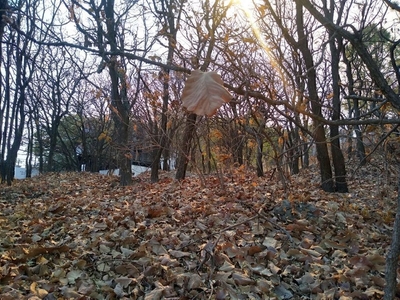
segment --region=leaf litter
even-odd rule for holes
[[[193,175],[180,182],[171,179],[170,173],[164,173],[159,183],[151,183],[142,174],[131,187],[119,187],[115,177],[86,173],[53,173],[15,182],[11,187],[2,187],[0,194],[0,299],[297,299],[381,299],[383,295],[385,264],[385,257],[390,245],[396,198],[395,187],[387,186],[384,195],[373,181],[365,176],[354,177],[349,180],[351,192],[346,194],[323,193],[313,181],[315,170],[309,170],[291,178],[290,188],[285,192],[279,184],[264,178],[258,178],[242,168],[222,176],[209,176],[201,179]]]

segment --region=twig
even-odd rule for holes
[[[213,285],[210,279],[210,283],[211,291],[208,299],[211,300],[213,295]]]

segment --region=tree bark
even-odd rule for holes
[[[120,65],[117,60],[117,56],[111,56],[108,65],[109,74],[111,79],[111,97],[112,113],[115,124],[117,143],[118,159],[120,170],[120,185],[125,186],[132,184],[131,155],[129,145],[129,131],[130,121],[129,110],[130,106],[128,103],[126,92],[126,83],[125,74],[121,74]],[[112,51],[117,51],[117,41],[114,14],[114,0],[106,0],[105,9],[105,14],[107,18],[107,36]]]
[[[2,170],[5,172],[1,174],[2,180],[6,180],[8,185],[10,185],[14,179],[15,168],[18,152],[20,148],[22,140],[25,124],[25,112],[26,90],[32,79],[32,72],[28,69],[28,65],[33,66],[38,52],[34,54],[28,59],[28,49],[30,42],[25,39],[18,33],[10,33],[10,38],[14,44],[9,50],[14,52],[16,65],[15,82],[11,82],[9,77],[6,76],[7,79],[6,86],[7,101],[11,100],[10,93],[10,86],[15,87],[12,104],[12,113],[6,118],[10,117],[10,124],[13,124],[12,129],[8,133],[7,142],[5,139],[2,143],[7,143],[7,155]],[[22,18],[22,12],[19,12],[16,18],[16,24],[20,26]],[[9,74],[12,70],[5,71]],[[8,60],[11,58],[8,55]]]
[[[302,6],[299,2],[296,2],[296,19],[298,35],[298,48],[302,54],[307,72],[307,86],[313,114],[322,117],[321,105],[316,85],[317,77],[311,51],[308,47],[308,39],[304,32],[304,24]],[[327,146],[324,125],[317,119],[313,119],[314,127],[314,137],[317,153],[317,159],[319,163],[321,178],[321,188],[327,192],[334,192],[334,183],[332,177],[332,171],[330,163],[330,159]]]
[[[210,8],[207,0],[204,9],[204,18],[208,32],[209,39],[205,39],[204,43],[208,43],[208,47],[204,59],[204,61],[200,68],[201,71],[205,72],[208,68],[212,60],[212,54],[215,46],[216,40],[216,31],[221,22],[224,18],[229,7],[230,6],[225,6],[222,11],[218,11],[217,9],[222,0],[216,0]],[[191,113],[187,117],[185,130],[178,160],[177,168],[176,179],[184,179],[186,172],[188,161],[191,151],[192,146],[191,145],[196,129],[195,125],[197,117],[195,114]],[[197,68],[199,67],[198,62],[196,62],[194,67]],[[198,52],[199,58],[202,52]],[[205,44],[204,44],[202,48],[205,49]]]
[[[288,135],[288,141],[286,141],[290,144],[288,146],[289,150],[288,152],[289,158],[289,162],[290,170],[292,175],[297,174],[298,174],[300,170],[299,167],[299,159],[301,156],[301,147],[299,144],[300,139],[299,130],[297,127],[293,129],[291,125],[291,129]]]
[[[189,161],[189,158],[191,151],[192,142],[196,128],[196,123],[197,115],[192,113],[187,116],[186,122],[185,129],[182,139],[182,144],[178,158],[177,165],[177,169],[175,178],[178,180],[184,179],[186,175],[187,165]]]
[[[297,0],[296,5],[300,6],[304,6],[310,13],[316,19],[326,28],[333,31],[349,41],[357,52],[360,57],[369,71],[371,77],[376,84],[382,92],[382,94],[386,96],[386,98],[396,109],[400,110],[400,98],[396,92],[392,88],[389,84],[379,66],[370,53],[365,45],[359,32],[352,33],[346,30],[345,27],[337,25],[321,14],[313,4],[308,0]]]
[[[2,18],[6,14],[8,7],[8,0],[0,0],[0,66],[3,67],[2,63],[3,61],[3,49],[2,45],[3,43],[4,29],[6,25],[5,19]],[[6,135],[4,131],[2,134],[0,132],[0,146],[2,143],[2,147],[0,150],[0,183],[5,180],[5,147]],[[0,104],[0,128],[3,128],[3,122],[7,122],[7,119],[4,118],[4,110],[8,109],[9,105],[6,104],[7,99],[1,99]],[[4,98],[3,93],[2,86],[0,83],[0,93]],[[0,69],[0,74],[3,78],[2,72],[1,68]],[[5,104],[1,105],[1,103],[2,102]],[[8,73],[10,71],[5,71]]]
[[[163,98],[162,112],[160,128],[156,137],[157,143],[158,145],[155,146],[159,147],[155,150],[155,154],[153,158],[153,162],[151,168],[151,182],[157,182],[159,179],[159,172],[161,156],[165,149],[167,134],[167,114],[169,99],[169,70],[164,68],[163,73],[164,74],[163,93],[164,93]],[[172,53],[171,56],[172,59]]]
[[[26,178],[30,178],[32,175],[32,162],[33,156],[34,136],[34,127],[32,117],[32,112],[29,112],[31,116],[28,123],[29,125],[27,129],[28,129],[28,135],[27,154],[25,163],[26,169]]]
[[[263,140],[261,136],[257,136],[259,137],[256,137],[257,145],[256,163],[257,175],[259,177],[263,177],[264,175],[263,164],[262,160],[263,156]]]
[[[332,91],[333,95],[332,100],[332,120],[336,121],[340,119],[341,108],[340,91],[340,82],[339,71],[340,55],[341,53],[340,48],[344,46],[341,38],[336,36],[332,30],[328,30],[330,38],[329,43],[331,54]],[[330,125],[331,151],[335,177],[335,187],[337,192],[344,193],[348,193],[348,188],[346,178],[345,160],[341,149],[339,133],[339,125]],[[325,13],[331,21],[333,19],[333,7],[329,8],[325,6],[326,2],[324,6]]]
[[[356,154],[360,161],[360,165],[364,165],[366,162],[366,156],[362,133],[359,125],[357,124],[353,126],[356,137]],[[354,90],[354,85],[355,85],[352,72],[352,67],[350,62],[346,55],[345,49],[343,47],[342,52],[342,59],[346,66],[346,77],[348,81],[348,95],[356,95],[356,92]],[[353,106],[352,110],[354,111],[354,118],[359,121],[360,117],[359,101],[358,99],[348,100],[353,102]],[[350,149],[353,147],[349,147]],[[349,105],[350,107],[350,102]]]
[[[400,253],[400,164],[398,161],[397,165],[398,173],[398,184],[397,208],[395,220],[393,227],[392,242],[388,253],[386,259],[386,269],[385,273],[386,285],[384,289],[384,300],[390,300],[394,299],[396,295],[397,283],[397,278],[398,260]]]
[[[167,114],[169,101],[170,97],[169,93],[170,83],[170,70],[169,66],[173,65],[174,51],[175,53],[176,38],[178,30],[175,23],[179,24],[180,20],[180,11],[177,20],[175,20],[174,12],[173,8],[177,5],[173,1],[169,2],[162,0],[162,7],[166,10],[163,11],[164,17],[163,23],[168,25],[169,32],[168,35],[168,43],[167,66],[163,69],[162,73],[163,77],[163,100],[161,121],[159,135],[157,136],[158,144],[157,146],[159,147],[156,152],[151,170],[151,182],[157,182],[159,178],[159,174],[160,162],[162,154],[166,150],[167,140],[168,135],[167,132],[167,120],[168,122]],[[183,4],[182,2],[180,9],[182,9]]]

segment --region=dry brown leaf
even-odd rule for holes
[[[235,269],[235,266],[231,263],[227,262],[229,261],[224,261],[223,265],[219,267],[219,270],[223,272],[227,272],[231,271]]]
[[[251,285],[255,283],[255,281],[248,276],[244,274],[235,272],[235,273],[232,274],[232,277],[236,284],[239,285]]]
[[[190,277],[188,282],[187,287],[189,290],[201,288],[201,287],[205,286],[205,285],[200,275],[196,274],[190,274]]]
[[[169,254],[172,256],[177,258],[188,257],[191,255],[189,252],[185,252],[176,250],[171,250],[170,249]]]
[[[385,284],[384,278],[385,254],[393,228],[384,220],[385,216],[392,216],[397,203],[377,201],[369,181],[361,177],[348,195],[326,194],[317,189],[317,184],[309,186],[316,175],[304,169],[303,175],[291,177],[290,213],[297,218],[275,218],[275,206],[281,207],[286,194],[277,183],[258,178],[244,168],[239,168],[224,176],[225,190],[221,190],[221,178],[209,174],[203,183],[197,176],[191,176],[178,184],[171,179],[171,174],[165,173],[168,177],[155,184],[142,177],[140,184],[124,189],[117,187],[115,179],[88,173],[47,174],[39,179],[31,178],[0,190],[0,231],[2,246],[0,277],[3,284],[0,288],[0,299],[24,299],[23,293],[31,286],[31,297],[37,299],[43,296],[52,299],[88,297],[95,299],[115,297],[137,299],[157,297],[206,299],[219,297],[237,299],[244,295],[258,299],[269,299],[284,291],[275,288],[280,286],[291,292],[293,300],[308,294],[312,299],[361,298],[380,298]],[[265,195],[268,195],[267,207],[262,213],[268,218],[241,223],[256,216],[258,210],[266,206]],[[346,226],[337,220],[345,218]],[[3,200],[4,192],[11,196]],[[364,218],[368,209],[369,219]],[[314,208],[321,213],[315,215]]]
[[[86,281],[83,281],[80,285],[78,289],[78,293],[82,294],[83,295],[89,295],[95,290],[95,286],[93,284]]]
[[[199,70],[194,70],[187,80],[182,95],[182,102],[187,111],[192,112],[198,115],[212,116],[223,104],[229,102],[232,98],[229,92],[224,88],[222,78],[215,72],[203,72]]]
[[[157,288],[151,291],[152,292],[146,293],[146,294],[144,298],[146,300],[158,300],[162,298],[163,289],[159,288]]]

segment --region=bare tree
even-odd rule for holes
[[[128,185],[132,183],[131,159],[132,159],[129,143],[130,143],[130,112],[132,105],[128,97],[129,83],[127,73],[127,63],[123,56],[115,54],[119,52],[124,52],[126,48],[132,47],[131,51],[137,51],[137,44],[134,37],[135,32],[128,32],[125,26],[128,22],[134,22],[135,18],[132,14],[133,8],[137,3],[137,1],[126,2],[117,6],[114,0],[103,0],[98,3],[91,1],[72,1],[72,5],[68,5],[73,20],[77,29],[82,34],[83,45],[88,51],[92,45],[97,48],[97,52],[101,59],[98,69],[98,73],[107,67],[111,87],[109,103],[115,126],[114,138],[117,144],[118,158],[117,158],[120,169],[120,181],[121,185]],[[79,16],[82,12],[89,21],[87,22],[82,22]],[[133,41],[133,44],[128,44],[128,33]]]
[[[35,87],[30,89],[31,101],[35,101],[32,106],[36,109],[35,113],[41,126],[38,130],[38,139],[44,139],[48,141],[45,163],[43,157],[39,158],[40,163],[39,168],[39,172],[50,171],[55,171],[55,156],[58,138],[59,126],[63,117],[70,113],[70,107],[83,76],[75,66],[75,58],[78,54],[74,51],[70,56],[67,51],[61,48],[44,49],[41,55],[35,71]],[[47,135],[41,136],[42,129]],[[39,156],[43,156],[43,151],[40,151]],[[41,141],[39,145],[44,145]]]
[[[341,37],[336,35],[334,31],[328,29],[329,44],[331,60],[332,86],[332,120],[335,121],[340,119],[341,110],[340,77],[339,62],[340,64],[341,49],[343,46],[343,42]],[[336,191],[343,193],[349,192],[348,191],[346,176],[345,160],[341,148],[339,134],[339,126],[331,124],[330,127],[330,134],[331,152],[335,175],[335,185]],[[334,22],[335,4],[331,0],[329,3],[329,8],[327,1],[323,1],[325,16]],[[341,20],[345,7],[342,3],[338,10],[337,20]]]
[[[188,26],[197,31],[195,33],[199,41],[194,45],[195,53],[191,56],[190,63],[194,69],[199,69],[202,71],[206,71],[213,61],[213,55],[217,39],[217,31],[225,17],[229,7],[224,5],[223,1],[217,0],[211,4],[209,0],[205,0],[202,4],[202,13],[200,19],[194,18],[189,18],[185,19]],[[194,135],[196,128],[197,115],[192,113],[187,116],[184,133],[182,137],[182,145],[181,145],[177,163],[176,179],[180,180],[185,178],[193,141]]]
[[[372,79],[381,93],[385,96],[386,99],[395,109],[400,110],[400,99],[393,86],[397,88],[400,82],[399,70],[396,63],[393,59],[394,57],[393,53],[399,43],[395,40],[391,49],[392,64],[397,81],[395,85],[389,83],[378,62],[374,57],[362,37],[365,26],[363,26],[358,30],[353,26],[350,27],[352,31],[348,30],[340,24],[335,24],[330,19],[323,15],[313,3],[307,0],[300,0],[299,3],[305,7],[321,24],[329,30],[333,31],[344,39],[348,40],[363,62],[369,72],[369,75]],[[400,213],[397,212],[394,226],[393,239],[391,247],[387,259],[386,281],[385,294],[384,299],[394,299],[395,295],[397,270],[397,259],[400,251],[399,236]],[[367,8],[369,9],[372,2],[366,2],[361,13],[363,18],[366,14]],[[398,5],[390,1],[384,1],[391,7],[400,12]],[[381,6],[378,12],[385,8]]]
[[[182,11],[184,7],[184,1],[170,0],[164,0],[157,2],[153,0],[156,18],[162,27],[160,37],[165,37],[167,41],[167,45],[164,46],[167,48],[166,62],[166,66],[161,69],[160,76],[163,85],[162,92],[161,125],[156,127],[156,143],[158,146],[155,150],[153,158],[153,162],[151,170],[151,181],[154,182],[158,181],[158,171],[159,169],[161,156],[166,149],[168,137],[168,133],[167,124],[168,120],[167,115],[168,107],[170,99],[170,67],[173,63],[177,44],[177,36],[180,25]]]
[[[36,46],[32,42],[19,32],[13,29],[16,27],[25,29],[26,34],[31,36],[35,34],[38,28],[31,17],[31,7],[36,7],[36,1],[27,2],[25,1],[19,1],[16,5],[16,9],[13,15],[8,16],[9,10],[2,11],[1,14],[4,15],[2,21],[8,20],[9,25],[6,32],[3,22],[0,29],[2,39],[2,47],[5,47],[6,55],[2,57],[3,65],[1,69],[2,75],[2,99],[0,107],[0,125],[2,133],[0,140],[0,165],[1,181],[10,185],[14,177],[14,170],[16,163],[17,157],[22,141],[25,125],[25,108],[27,87],[31,84],[33,72],[37,57],[40,51],[40,47]]]

